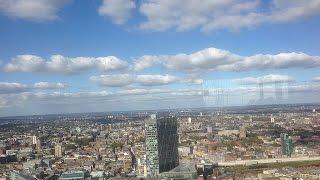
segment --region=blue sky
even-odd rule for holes
[[[202,4],[192,0],[166,0],[162,1],[154,0],[139,1],[123,0],[86,0],[82,1],[62,0],[28,1],[16,0],[0,1],[0,116],[27,114],[126,110],[210,106],[220,106],[276,103],[319,102],[320,59],[319,55],[320,29],[320,0],[312,0],[307,2],[300,0],[272,0],[268,1],[252,0],[239,0],[221,1],[203,0]],[[259,84],[264,83],[264,97],[260,96]],[[217,89],[223,90],[223,99],[217,97]],[[240,96],[246,100],[240,102]]]

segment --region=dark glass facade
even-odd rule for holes
[[[293,144],[291,136],[287,135],[289,134],[283,133],[280,135],[281,141],[282,154],[287,156],[290,157],[291,157],[291,156],[293,152]]]
[[[178,146],[177,122],[177,118],[160,118],[158,119],[157,120],[157,135],[158,145],[159,167],[159,173],[169,171],[179,165]]]
[[[145,121],[146,150],[146,170],[147,170],[146,174],[148,179],[156,178],[160,173],[172,170],[179,165],[178,146],[177,122],[176,118],[162,118],[156,119],[155,115]]]

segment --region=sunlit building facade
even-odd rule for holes
[[[156,116],[152,114],[151,118],[147,119],[145,122],[145,138],[146,148],[146,175],[148,178],[152,177],[156,177],[159,173],[159,165],[158,148],[157,131],[157,127]]]

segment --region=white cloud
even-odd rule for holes
[[[0,109],[5,107],[8,106],[8,101],[5,97],[1,97],[0,95]]]
[[[232,81],[238,84],[258,84],[262,83],[266,84],[273,83],[284,83],[293,82],[295,81],[293,77],[285,75],[269,74],[269,75],[258,77],[247,77],[243,78],[235,79]]]
[[[31,104],[36,107],[39,106],[47,106],[51,104],[58,108],[57,104],[64,106],[69,105],[73,107],[77,107],[84,106],[87,111],[90,104],[94,104],[95,108],[100,107],[95,105],[103,103],[109,105],[112,107],[117,104],[121,104],[130,102],[131,103],[139,101],[149,101],[154,102],[155,100],[159,103],[165,101],[169,99],[175,100],[189,98],[201,98],[202,90],[192,89],[131,89],[129,90],[122,90],[115,92],[102,91],[82,92],[67,93],[55,92],[24,92],[13,94],[0,95],[0,108],[11,107],[15,107],[20,106],[26,108],[26,104]],[[81,106],[73,106],[78,103]],[[76,108],[78,112],[80,110]]]
[[[187,78],[183,78],[170,75],[167,74],[163,75],[155,74],[157,75],[150,75],[148,74],[146,75],[118,74],[116,75],[109,75],[91,76],[89,80],[93,81],[102,86],[116,87],[129,86],[127,85],[137,84],[143,86],[158,86],[171,84],[176,83],[202,84],[203,80],[201,79]]]
[[[4,94],[17,93],[24,92],[28,90],[29,90],[28,86],[23,84],[17,83],[13,82],[15,83],[4,82],[0,82],[0,94]]]
[[[0,0],[0,11],[1,11],[8,16],[16,18],[25,19],[39,22],[55,20],[59,17],[58,16],[57,14],[60,9],[67,4],[71,0]]]
[[[160,64],[166,67],[166,68],[179,70],[186,71],[198,71],[202,69],[215,69],[217,66],[222,65],[233,63],[241,59],[241,57],[237,55],[232,54],[231,52],[219,49],[213,48],[209,48],[190,54],[165,55],[153,56],[143,56],[135,61],[134,66],[140,67],[140,71],[144,66],[144,68],[154,66],[152,65]]]
[[[14,94],[0,94],[0,112],[3,114],[10,115],[23,112],[25,114],[29,114],[36,111],[40,113],[82,112],[99,111],[111,111],[119,109],[127,110],[148,109],[158,109],[172,107],[202,107],[206,105],[204,100],[209,96],[214,98],[209,100],[215,100],[215,94],[208,93],[207,90],[191,89],[182,89],[162,88],[160,89],[135,89],[121,90],[113,92],[105,91],[97,91],[65,93],[57,92],[25,92]],[[289,103],[306,102],[318,102],[317,98],[320,92],[320,88],[319,84],[303,84],[292,84],[288,88],[289,97],[284,102]],[[256,95],[259,94],[259,88],[250,86],[242,89],[238,87],[225,89],[224,93],[228,93],[230,105],[239,105],[239,97],[244,94],[248,99],[246,103],[255,102]],[[264,90],[268,97],[274,95],[279,89],[268,85]],[[278,102],[274,99],[269,101],[264,102],[268,103]],[[131,105],[135,103],[135,107]]]
[[[60,55],[54,55],[50,57],[47,61],[41,57],[33,55],[20,55],[13,58],[11,62],[5,65],[4,70],[7,72],[48,72],[53,73],[72,74],[93,69],[98,69],[103,71],[118,70],[127,68],[128,64],[127,62],[117,58],[113,56],[101,57],[77,57],[73,58],[67,57]]]
[[[187,78],[182,80],[181,79],[181,83],[194,84],[198,84],[199,85],[204,83],[204,80],[199,78]]]
[[[177,77],[169,75],[139,75],[135,78],[135,82],[136,82],[144,86],[148,86],[163,85],[169,84],[173,83],[178,82],[179,79]]]
[[[251,70],[276,69],[299,68],[308,68],[319,67],[320,65],[320,57],[318,56],[312,56],[302,53],[298,53],[293,52],[289,53],[280,53],[275,55],[267,54],[259,54],[247,57],[243,57],[242,60],[235,63],[224,66],[222,66],[219,68],[223,70],[234,71],[242,71]]]
[[[67,85],[59,82],[58,83],[48,82],[39,82],[35,83],[32,85],[28,85],[15,82],[0,82],[0,94],[15,94],[25,92],[30,92],[36,90],[43,90],[62,89],[67,87]]]
[[[159,95],[163,94],[170,95],[178,95],[183,97],[184,95],[188,96],[195,95],[199,96],[202,95],[203,90],[193,89],[132,89],[128,90],[122,90],[114,92],[103,91],[81,92],[68,93],[54,92],[24,92],[16,94],[8,95],[11,97],[16,97],[16,99],[23,100],[41,99],[44,100],[56,100],[61,98],[64,99],[80,99],[95,98],[106,97],[112,99],[118,99],[125,98],[129,96],[138,96],[151,95],[149,94],[155,95]]]
[[[140,70],[147,67],[151,67],[159,64],[167,68],[189,73],[203,72],[210,71],[245,71],[254,70],[275,69],[298,68],[311,68],[320,67],[320,56],[312,56],[302,53],[297,53],[293,52],[289,53],[281,53],[273,55],[271,54],[258,54],[250,56],[241,56],[230,52],[225,50],[214,48],[208,48],[196,52],[191,54],[162,55],[152,56],[145,56],[135,61],[133,66]]]
[[[154,66],[160,63],[159,58],[156,56],[152,56],[146,55],[144,56],[143,56],[139,58],[134,62],[133,66],[133,70],[135,71],[139,71],[144,69],[147,68]]]
[[[42,82],[38,82],[36,83],[32,86],[36,89],[62,89],[67,87],[67,85],[62,83],[58,83]]]
[[[242,56],[223,49],[211,48],[207,48],[190,54],[181,53],[173,55],[145,55],[133,60],[133,63],[131,64],[114,56],[98,57],[67,57],[60,55],[53,55],[47,60],[41,57],[33,55],[19,55],[15,57],[8,63],[4,65],[3,70],[6,72],[42,72],[66,74],[73,74],[91,70],[110,71],[120,70],[139,71],[156,66],[160,66],[169,69],[191,74],[197,74],[209,71],[231,71],[233,72],[242,71],[274,69],[303,68],[320,68],[320,56],[314,56],[299,52],[284,52],[276,54],[256,54],[249,56]]]
[[[318,77],[314,77],[312,80],[316,82],[320,82],[320,76],[316,76]]]
[[[103,4],[99,7],[98,11],[100,15],[109,17],[114,23],[119,24],[123,24],[130,18],[132,10],[135,9],[135,4],[134,0],[103,0],[102,3]]]
[[[218,29],[226,29],[234,31],[243,28],[250,28],[265,23],[281,23],[295,21],[306,17],[320,14],[320,0],[314,0],[305,1],[301,0],[274,0],[269,2],[265,2],[258,0],[243,1],[241,0],[204,0],[200,2],[193,0],[147,0],[142,2],[140,9],[140,13],[146,16],[147,20],[140,24],[141,29],[160,31],[171,29],[176,29],[177,31],[181,31],[199,28],[205,31],[210,31]]]
[[[5,71],[10,72],[35,72],[43,70],[43,68],[45,64],[44,60],[40,57],[32,55],[19,55],[12,59],[11,63],[8,63],[4,68]]]
[[[273,13],[268,17],[270,21],[277,22],[287,22],[297,20],[297,19],[301,19],[306,17],[320,14],[320,1],[318,0],[311,0],[307,1],[299,0],[274,0],[273,2],[274,6]]]
[[[91,80],[97,83],[102,86],[118,87],[122,86],[126,86],[132,83],[133,83],[134,80],[132,75],[126,74],[120,74],[116,75],[105,75],[95,76],[91,76],[90,79]]]

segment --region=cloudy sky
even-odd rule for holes
[[[188,108],[197,107],[284,103],[309,103],[320,102],[320,0],[144,0],[27,0],[0,0],[0,116],[55,113],[115,111],[153,109]]]

